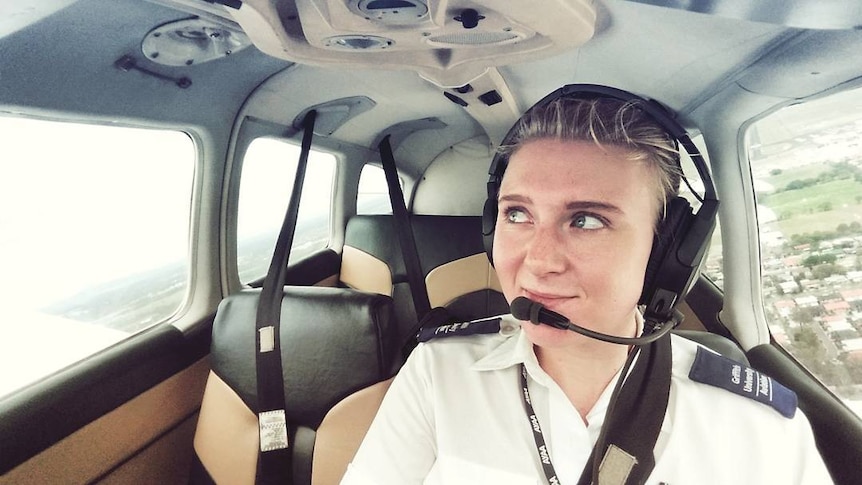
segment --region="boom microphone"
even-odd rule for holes
[[[649,344],[661,338],[673,329],[679,321],[673,321],[657,324],[650,333],[638,338],[620,337],[593,331],[575,324],[562,315],[548,309],[541,304],[524,297],[516,297],[510,307],[511,313],[517,320],[529,321],[534,324],[545,324],[559,329],[570,330],[585,336],[602,341],[616,344],[637,346]]]

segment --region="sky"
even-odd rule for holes
[[[188,223],[196,154],[193,142],[185,133],[167,131],[52,122],[0,116],[0,296],[7,303],[27,307],[68,296],[83,288],[184,258],[188,252]]]
[[[195,145],[186,134],[174,131],[59,122],[0,116],[0,298],[13,308],[34,310],[93,286],[186,259],[196,157]],[[289,199],[300,149],[297,145],[264,137],[253,142],[246,154],[240,197],[240,239],[278,231]],[[330,154],[311,153],[303,197],[303,212],[312,216],[329,211],[336,159]]]

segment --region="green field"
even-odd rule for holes
[[[862,222],[862,184],[850,178],[846,178],[822,183],[796,190],[786,190],[759,197],[759,202],[773,210],[779,218],[778,225],[782,233],[787,237],[794,234],[809,233],[817,231],[834,231],[841,223]],[[826,170],[815,171],[810,167],[804,167],[797,170],[788,171],[769,178],[768,182],[776,187],[784,187],[793,180],[801,180],[814,177]],[[828,205],[830,210],[824,210]]]
[[[782,170],[781,174],[771,175],[765,180],[777,190],[782,190],[791,182],[795,180],[801,180],[818,177],[821,174],[830,170],[831,166],[820,164],[812,164],[805,166],[789,170]]]
[[[778,226],[780,231],[788,238],[795,234],[813,233],[819,231],[824,232],[836,230],[837,226],[843,223],[848,224],[854,221],[862,222],[862,217],[858,214],[862,210],[862,206],[857,206],[851,210],[836,210],[810,214],[798,215],[788,219],[775,222]]]

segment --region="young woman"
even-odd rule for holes
[[[667,368],[643,373],[625,368],[634,347],[595,339],[564,329],[520,321],[509,315],[499,317],[499,332],[435,339],[419,345],[396,378],[342,484],[467,483],[588,483],[597,476],[600,483],[736,484],[745,483],[832,483],[814,445],[813,434],[792,393],[765,376],[702,349],[691,341],[666,335],[667,346],[656,347],[649,359],[666,358]],[[639,304],[655,235],[666,214],[668,202],[678,193],[680,173],[676,140],[642,109],[642,102],[591,93],[584,96],[563,91],[556,99],[543,101],[523,116],[503,150],[507,160],[496,198],[496,220],[493,233],[493,262],[508,302],[523,296],[587,329],[619,337],[637,338],[645,329]],[[647,445],[652,454],[629,453],[623,446],[591,456],[595,443],[608,444],[611,439],[601,433],[605,423],[613,420],[627,437],[646,435],[646,421],[639,416],[658,405],[657,437]],[[623,376],[625,387],[663,376],[669,389],[658,403],[640,397],[628,408],[615,404],[626,391],[615,392],[615,383]],[[778,403],[756,398],[758,385],[779,397]],[[639,362],[648,359],[643,353],[632,358]]]

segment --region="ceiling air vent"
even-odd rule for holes
[[[486,31],[465,31],[429,37],[427,43],[440,47],[466,46],[479,45],[500,44],[514,42],[521,39],[523,37],[511,31],[488,32]]]

